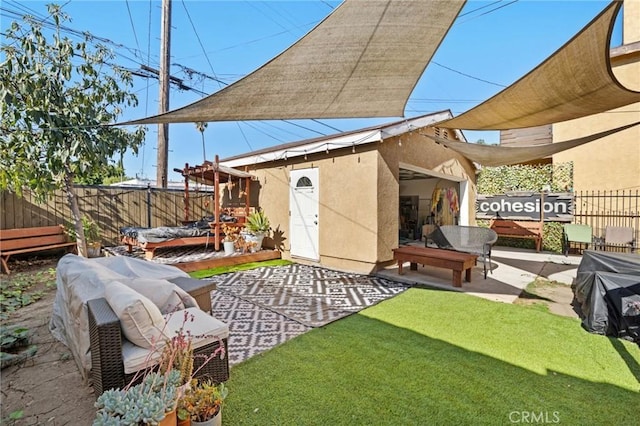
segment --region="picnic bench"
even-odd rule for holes
[[[0,230],[0,256],[3,269],[10,275],[10,270],[7,262],[12,255],[63,248],[76,248],[76,242],[69,241],[62,225],[51,226],[9,229]]]
[[[542,248],[543,228],[543,222],[539,221],[522,221],[498,219],[492,219],[490,226],[491,229],[495,231],[499,237],[527,239],[532,239],[535,241],[536,251],[540,252]]]
[[[439,249],[415,246],[402,246],[393,250],[394,258],[398,263],[398,274],[403,275],[403,262],[410,262],[410,270],[417,270],[417,264],[427,265],[442,268],[451,269],[453,272],[453,287],[461,287],[462,283],[462,272],[465,271],[465,281],[471,282],[471,268],[475,266],[478,255],[475,254]]]

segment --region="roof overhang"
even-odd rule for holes
[[[221,164],[228,167],[238,167],[274,161],[306,156],[311,154],[323,152],[327,153],[333,150],[355,147],[375,142],[381,142],[387,139],[399,136],[421,128],[428,127],[436,123],[452,117],[450,110],[395,122],[387,125],[383,125],[321,138],[315,138],[306,143],[303,141],[298,144],[290,144],[275,147],[271,150],[265,150],[231,158],[227,160],[222,160]],[[461,132],[455,131],[460,140],[466,141]]]

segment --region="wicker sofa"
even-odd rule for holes
[[[191,279],[186,273],[170,265],[163,265],[134,258],[119,256],[89,259],[69,254],[60,260],[56,269],[57,288],[49,326],[52,335],[68,347],[84,380],[92,383],[97,396],[107,389],[122,387],[139,371],[153,367],[161,356],[162,345],[182,327],[192,335],[192,345],[197,356],[196,365],[204,358],[198,355],[209,355],[221,347],[225,348],[225,356],[212,358],[199,373],[220,382],[228,379],[229,371],[226,348],[229,331],[228,326],[200,309],[198,301],[176,283]]]
[[[105,298],[100,298],[87,301],[89,323],[91,358],[91,382],[97,397],[106,389],[121,388],[135,378],[136,372],[152,367],[158,363],[162,347],[146,349],[131,342],[124,335],[121,320]],[[192,307],[169,315],[166,322],[166,331],[168,335],[174,330],[183,327],[193,335],[194,359],[194,371],[198,371],[196,377],[208,377],[218,383],[228,380],[229,372],[227,345],[229,331],[228,326],[197,308]],[[222,353],[211,358],[212,354],[222,346]],[[184,321],[185,313],[194,320]]]

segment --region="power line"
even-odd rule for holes
[[[139,44],[135,27],[129,4],[129,0],[125,0],[126,5],[130,22],[132,29],[136,45],[139,51],[141,51]]]
[[[218,82],[219,86],[220,84],[220,80],[215,76],[215,72],[213,67],[202,42],[193,22],[190,15],[185,3],[184,0],[182,0],[182,4],[186,13],[188,19],[191,25],[195,35],[202,50],[206,60],[210,67],[211,71],[214,75],[214,80]]]
[[[508,86],[504,85],[486,80],[470,75],[454,69],[441,64],[437,62],[432,60],[431,63],[451,71],[469,78],[483,82],[489,84],[504,88]]]

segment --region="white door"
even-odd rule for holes
[[[309,259],[319,261],[318,238],[319,233],[318,228],[319,218],[318,213],[319,211],[318,168],[311,169],[291,170],[290,177],[290,246],[291,256]]]

